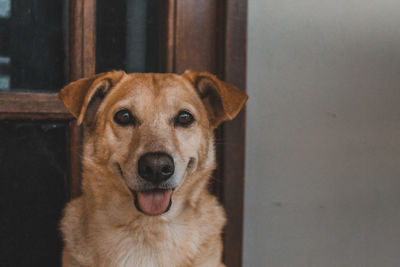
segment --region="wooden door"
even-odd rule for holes
[[[80,158],[82,138],[81,130],[59,101],[57,93],[61,87],[71,81],[111,69],[123,69],[129,72],[182,72],[186,69],[209,71],[244,90],[245,80],[246,1],[236,0],[146,0],[125,0],[121,1],[93,0],[78,0],[62,1],[0,0],[0,229],[0,263],[9,266],[58,266],[61,247],[61,241],[57,226],[61,215],[62,208],[69,199],[80,195]],[[224,124],[216,131],[218,167],[210,189],[218,196],[225,207],[228,215],[228,224],[224,232],[224,261],[229,267],[241,266],[243,206],[244,142],[244,111],[235,120]]]

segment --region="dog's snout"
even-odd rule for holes
[[[146,153],[139,158],[138,165],[138,173],[142,178],[155,184],[158,184],[166,180],[172,176],[174,172],[175,167],[174,166],[174,162],[171,156],[165,153],[159,152],[154,152],[150,153]]]

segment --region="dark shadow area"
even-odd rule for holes
[[[15,267],[37,266],[46,267],[60,266],[62,243],[58,226],[62,211],[67,199],[66,166],[66,132],[67,128],[65,123],[39,122],[20,122],[0,121],[0,128],[0,257],[0,266]]]

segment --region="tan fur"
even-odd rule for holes
[[[225,222],[225,215],[223,209],[214,196],[206,190],[212,171],[216,168],[213,132],[220,122],[233,118],[239,111],[248,97],[241,91],[220,81],[214,76],[208,73],[187,72],[183,75],[169,74],[126,74],[122,72],[109,72],[75,82],[67,86],[61,91],[60,96],[65,105],[78,120],[85,125],[84,135],[82,196],[73,200],[67,205],[61,227],[65,243],[63,254],[63,267],[81,266],[106,267],[143,266],[147,267],[158,266],[224,266],[221,261],[222,247],[221,232]],[[135,208],[133,196],[129,188],[136,189],[141,185],[141,179],[137,173],[137,160],[145,152],[161,151],[171,155],[175,162],[175,174],[170,179],[176,188],[173,194],[173,202],[169,211],[159,216],[148,216],[140,212]],[[138,126],[122,126],[115,123],[113,119],[114,114],[122,108],[128,108],[139,120]],[[173,119],[181,109],[189,110],[194,116],[196,121],[188,128],[174,127]]]

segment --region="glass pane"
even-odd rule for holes
[[[118,1],[98,0],[97,5],[97,37],[96,73],[108,71],[114,69],[122,69],[128,72],[163,72],[161,64],[160,43],[163,32],[163,26],[161,22],[164,12],[163,8],[166,2],[162,0],[126,0]]]
[[[60,89],[64,83],[64,59],[65,51],[64,47],[63,16],[65,1],[47,0],[34,1],[32,0],[0,0],[0,90],[6,90],[15,89],[48,91]]]
[[[67,124],[58,122],[22,122],[0,121],[0,128],[0,257],[0,265],[10,267],[45,266],[60,266],[62,244],[58,226],[62,210],[67,200],[66,171],[66,136]]]

